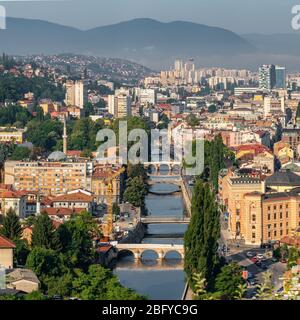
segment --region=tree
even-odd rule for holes
[[[26,240],[22,239],[18,239],[14,241],[14,242],[16,246],[14,250],[14,265],[19,266],[23,266],[26,264],[27,258],[30,252],[29,246]]]
[[[234,299],[236,296],[239,286],[244,285],[244,280],[242,277],[242,269],[238,264],[234,262],[224,266],[221,268],[221,272],[217,275],[215,283],[215,287],[218,292],[220,292],[221,295],[223,299],[230,300]]]
[[[208,107],[208,111],[209,113],[213,113],[216,112],[217,108],[216,105],[213,104]]]
[[[21,146],[19,146],[15,148],[10,158],[10,160],[18,161],[22,160],[27,159],[29,158],[31,154],[31,150],[29,148]]]
[[[184,238],[185,254],[185,259],[184,263],[187,276],[192,287],[194,288],[193,274],[202,274],[204,278],[208,280],[208,286],[212,286],[211,285],[219,263],[218,250],[218,242],[220,235],[219,213],[217,204],[213,193],[207,183],[204,184],[201,180],[197,180],[193,193],[192,204],[192,215],[190,224]]]
[[[32,249],[27,258],[26,264],[26,268],[34,271],[40,280],[40,277],[43,282],[46,277],[57,277],[62,276],[66,269],[62,255],[53,250],[41,247],[37,247]]]
[[[142,177],[136,177],[131,179],[131,178],[127,180],[126,189],[124,193],[124,200],[132,204],[136,207],[144,207],[144,200],[147,193],[147,189]]]
[[[43,213],[39,216],[38,216],[34,225],[32,232],[32,247],[39,247],[49,249],[58,249],[60,245],[58,238],[58,236],[53,225],[52,221],[46,213]]]
[[[200,121],[194,114],[190,114],[187,118],[187,122],[189,126],[194,127],[199,126],[200,122]]]
[[[288,268],[291,269],[292,267],[297,265],[297,261],[300,257],[300,251],[295,247],[291,247],[290,249],[289,247],[288,260]]]
[[[263,278],[262,282],[258,287],[257,293],[256,295],[256,299],[261,300],[272,300],[274,296],[273,292],[274,290],[274,286],[272,280],[272,274],[270,271],[266,271],[268,272],[263,273]]]
[[[112,272],[111,270],[105,268],[100,265],[91,265],[89,268],[87,273],[81,272],[83,271],[78,271],[74,280],[72,284],[73,286],[73,296],[78,297],[83,300],[139,300],[145,298],[133,292],[133,290],[125,288],[120,284],[116,276]]]
[[[114,217],[115,216],[116,216],[120,214],[120,208],[118,204],[117,203],[113,203],[112,209]]]
[[[143,165],[144,164],[139,164],[133,165],[130,163],[129,162],[127,169],[127,174],[128,178],[142,177],[144,181],[148,179],[148,176],[146,171]]]
[[[2,235],[13,241],[14,241],[21,238],[22,232],[22,227],[19,218],[11,207],[7,212],[3,219],[3,226],[0,231]]]
[[[93,220],[92,216],[89,213],[85,212],[75,217],[65,223],[58,228],[58,232],[59,240],[61,244],[61,251],[66,257],[67,262],[70,268],[74,268],[75,267],[85,269],[94,261],[95,257],[95,253],[93,248],[92,237],[96,236],[99,237],[101,236],[99,228]]]

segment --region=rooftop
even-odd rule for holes
[[[15,248],[15,244],[10,240],[4,236],[0,235],[0,249],[11,249]]]
[[[266,179],[266,185],[269,186],[300,186],[300,176],[299,176],[291,171],[287,170],[285,171],[280,171],[276,172],[271,176]]]

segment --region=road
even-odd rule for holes
[[[282,287],[282,280],[280,280],[286,270],[286,265],[279,262],[272,262],[272,252],[265,249],[261,249],[260,247],[243,245],[241,241],[237,241],[233,239],[229,239],[229,233],[227,230],[227,225],[225,220],[221,219],[221,244],[225,244],[229,248],[229,252],[225,253],[225,257],[227,261],[235,261],[241,266],[246,268],[248,272],[252,273],[256,280],[258,284],[262,283],[263,278],[263,274],[268,271],[271,271],[273,278],[273,282],[275,290],[276,291]],[[259,254],[263,254],[267,259],[264,261],[267,267],[266,271],[260,268],[250,260],[247,256],[247,252],[250,252],[254,255]],[[255,293],[255,286],[250,287],[247,294],[248,298],[252,298]]]

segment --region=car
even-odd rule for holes
[[[254,257],[254,254],[251,252],[247,252],[246,255],[249,259],[250,258]]]
[[[255,276],[252,272],[248,272],[248,279],[252,279],[256,277]]]
[[[252,259],[251,257],[251,261],[254,263],[257,263],[258,260],[257,257],[253,257]]]
[[[260,265],[260,268],[264,270],[268,269],[268,266],[266,265],[267,264],[262,262]]]
[[[262,265],[262,264],[258,259],[255,264],[257,265],[255,266],[261,267]]]
[[[257,258],[261,260],[264,259],[264,255],[262,254],[257,254]]]

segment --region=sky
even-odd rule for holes
[[[293,16],[291,12],[293,6],[299,4],[300,6],[300,0],[55,0],[41,1],[37,0],[33,1],[23,0],[0,0],[0,4],[6,8],[6,15],[12,17],[31,18],[45,20],[82,29],[87,29],[99,26],[107,25],[136,18],[152,18],[164,22],[179,20],[189,21],[214,26],[222,27],[240,34],[251,33],[262,33],[266,34],[277,33],[289,33],[294,32],[291,27],[291,20]]]

